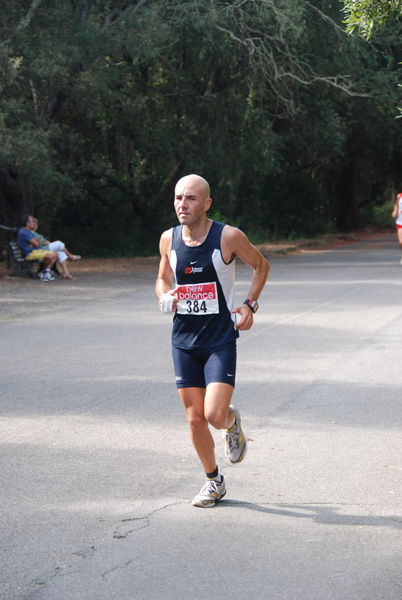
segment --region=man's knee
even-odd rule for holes
[[[206,419],[204,415],[199,413],[191,407],[186,410],[187,418],[190,427],[194,429],[198,429],[204,427],[206,423]]]
[[[205,416],[209,424],[218,430],[223,429],[227,426],[228,415],[229,407],[223,404],[220,406],[215,404],[208,410],[206,410]]]

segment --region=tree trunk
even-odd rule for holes
[[[358,228],[358,170],[356,162],[353,162],[345,167],[341,176],[336,190],[337,204],[338,208],[337,213],[337,226],[340,231],[351,231]]]
[[[32,214],[33,210],[33,203],[29,188],[21,176],[8,170],[0,170],[0,194],[3,200],[5,222],[3,224],[8,227],[20,227],[23,215],[26,214]]]
[[[7,170],[0,170],[0,198],[3,202],[3,208],[4,220],[1,224],[7,227],[21,227],[22,215],[32,213],[32,199],[28,188],[24,181],[18,175]],[[11,239],[13,234],[4,230],[0,230],[0,261],[4,260],[4,252],[5,243]]]

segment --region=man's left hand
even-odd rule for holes
[[[240,316],[240,320],[235,323],[235,327],[239,330],[249,330],[253,324],[253,314],[250,308],[246,305],[242,305],[232,310],[232,313],[238,313]]]

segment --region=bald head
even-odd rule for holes
[[[174,205],[177,216],[181,224],[187,227],[199,226],[204,227],[208,220],[206,214],[212,204],[212,200],[209,195],[210,191],[209,185],[205,179],[195,174],[191,174],[180,179],[176,184]]]
[[[210,187],[207,181],[202,177],[193,173],[182,178],[177,182],[176,187],[176,191],[183,188],[188,187],[196,188],[198,193],[202,199],[208,199],[210,196]]]

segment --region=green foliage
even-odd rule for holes
[[[346,15],[344,22],[346,25],[346,30],[350,33],[356,32],[365,38],[370,39],[374,31],[383,27],[391,21],[400,17],[402,13],[402,0],[345,0],[343,10]]]
[[[266,178],[264,185],[257,197],[257,190],[253,193],[252,203],[247,202],[247,210],[243,210],[240,205],[237,220],[238,226],[249,233],[255,242],[262,242],[266,239],[271,239],[311,237],[332,231],[333,225],[329,214],[324,191],[321,187],[320,182],[311,178],[308,174],[290,170],[284,173]],[[258,213],[258,220],[254,217]]]
[[[389,202],[387,202],[381,206],[371,205],[363,208],[361,212],[360,219],[361,227],[368,227],[370,226],[379,228],[394,229],[395,227],[395,220],[391,216],[393,205]]]

